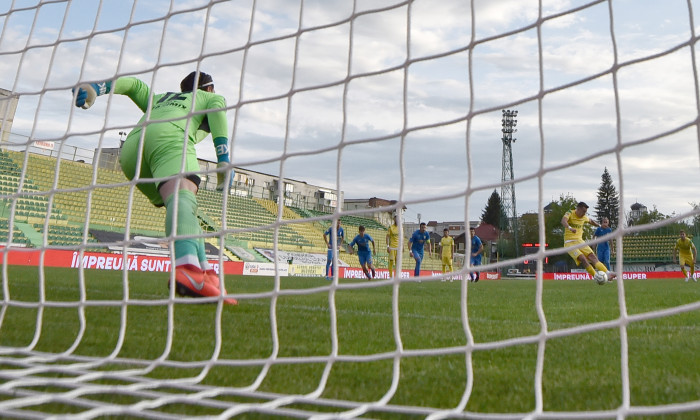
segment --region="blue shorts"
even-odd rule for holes
[[[357,253],[360,265],[372,264],[372,253],[369,251],[358,251]]]

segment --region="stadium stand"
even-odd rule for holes
[[[90,164],[31,153],[0,149],[0,242],[6,242],[9,235],[9,216],[14,207],[15,221],[11,242],[16,245],[34,247],[44,246],[44,236],[48,246],[73,246],[86,243],[97,245],[98,241],[90,232],[84,237],[85,219],[89,213],[89,230],[123,233],[130,214],[130,232],[150,236],[164,236],[164,209],[155,207],[135,188],[130,187],[120,171],[97,168]],[[330,225],[333,214],[293,207],[284,207],[280,224],[278,220],[279,205],[273,200],[234,195],[228,197],[225,210],[222,192],[201,189],[198,194],[200,223],[205,231],[212,232],[226,228],[228,234],[225,241],[224,254],[232,260],[269,261],[257,249],[270,249],[274,247],[275,229],[277,225],[278,250],[283,251],[325,255],[326,249],[322,234]],[[375,241],[377,250],[375,267],[384,269],[387,265],[386,243],[386,227],[372,218],[346,214],[341,218],[348,243],[355,236],[359,225],[364,225]],[[440,270],[440,261],[436,254],[433,259],[426,259],[422,266],[429,270]],[[342,252],[340,257],[350,266],[359,267],[357,256]],[[406,251],[403,257],[403,269],[411,270],[415,264]],[[218,249],[221,245],[216,238],[205,240]],[[328,219],[310,222],[305,219],[321,216]],[[47,214],[49,214],[48,229],[43,232]]]
[[[258,200],[234,195],[229,196],[224,212],[223,193],[201,189],[198,194],[200,217],[207,225],[204,230],[218,231],[224,228],[224,219],[226,223],[225,229],[230,232],[232,237],[238,240],[239,245],[245,241],[247,248],[264,247],[269,248],[274,241],[276,217],[270,209],[276,204],[270,201],[271,205],[262,200]],[[314,245],[313,241],[294,229],[288,224],[279,225],[278,240],[279,248],[289,251],[308,252],[313,251]]]
[[[27,245],[31,244],[22,231],[21,231],[16,225],[12,231],[12,238],[10,242],[10,232],[8,220],[4,217],[0,219],[0,242],[5,244],[10,243],[21,246]]]
[[[109,188],[91,186],[94,175],[96,185],[115,184],[125,184],[126,180],[121,172],[103,169],[95,171],[92,165],[40,155],[29,153],[27,163],[26,176],[35,182],[42,191],[51,191],[55,178],[58,178],[56,188],[50,195],[53,199],[53,205],[69,224],[83,226],[88,213],[91,227],[111,230],[124,231],[127,215],[131,215],[130,225],[133,232],[160,236],[164,236],[164,209],[152,206],[144,196],[136,189],[130,194],[130,187],[126,185]],[[18,168],[23,164],[25,153],[6,151]],[[130,195],[132,195],[132,203],[129,211]],[[43,223],[45,213],[40,216]]]
[[[667,263],[672,261],[672,250],[678,237],[677,233],[662,233],[654,232],[649,234],[635,235],[628,235],[623,238],[623,260],[630,263],[635,262],[660,263]],[[611,260],[617,259],[617,251],[614,245],[611,248]]]
[[[0,151],[0,210],[2,214],[2,231],[4,242],[8,242],[9,230],[9,214],[14,211],[14,226],[12,243],[30,246],[43,246],[44,240],[43,231],[47,213],[49,217],[49,230],[46,234],[47,245],[64,245],[82,243],[82,231],[75,233],[68,225],[68,217],[55,204],[50,202],[51,196],[47,195],[41,185],[27,175],[23,179],[21,168],[17,162],[13,159],[10,152]],[[94,242],[94,238],[88,238],[88,242]]]

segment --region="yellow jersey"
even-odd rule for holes
[[[570,227],[576,229],[576,232],[574,233],[567,229],[565,229],[564,234],[564,241],[566,242],[572,240],[583,240],[584,226],[585,223],[590,223],[590,219],[585,213],[582,217],[578,217],[575,212],[575,210],[571,210],[565,214],[565,217],[568,218],[568,223]]]
[[[454,240],[453,238],[448,236],[449,237],[442,237],[441,242],[440,240],[441,250],[442,248],[441,255],[443,257],[452,257],[452,252],[454,245]]]
[[[399,245],[399,229],[397,225],[392,224],[389,228],[388,227],[387,234],[389,237],[388,246],[393,249],[398,249]]]
[[[679,238],[676,243],[674,249],[679,251],[679,254],[691,256],[692,254],[692,250],[695,249],[695,245],[693,243],[690,239],[691,238],[686,237],[684,240]]]

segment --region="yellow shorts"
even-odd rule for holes
[[[695,264],[695,260],[693,258],[692,254],[679,254],[679,262],[680,266],[683,266],[687,265],[693,268]]]
[[[571,250],[568,253],[574,260],[576,262],[577,266],[581,264],[578,258],[580,255],[584,255],[587,259],[589,254],[594,254],[594,253],[590,246],[586,245],[579,248]],[[566,247],[571,246],[577,244],[582,244],[586,242],[582,240],[568,240],[570,241],[565,241],[564,246]]]
[[[453,262],[453,259],[449,256],[442,256],[442,263],[443,265],[452,266]]]

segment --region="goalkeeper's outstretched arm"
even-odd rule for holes
[[[138,78],[130,77],[122,77],[117,79],[95,83],[82,84],[73,89],[75,96],[75,105],[80,108],[87,109],[93,105],[97,97],[111,92],[118,94],[127,96],[139,107],[142,112],[146,112],[151,93],[149,86]]]

